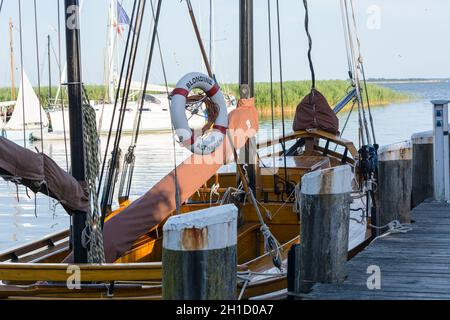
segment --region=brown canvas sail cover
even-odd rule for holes
[[[300,103],[297,108],[294,120],[293,129],[295,131],[314,129],[320,129],[335,134],[339,134],[339,121],[336,115],[331,108],[326,99],[319,91],[314,89]]]
[[[50,158],[43,154],[36,153],[22,147],[7,139],[0,137],[0,176],[6,180],[21,184],[27,187],[36,193],[39,192],[46,194],[60,202],[64,208],[75,211],[87,212],[89,205],[85,190],[82,187],[72,176],[62,169]]]
[[[175,170],[160,181],[149,191],[123,211],[109,219],[104,225],[104,242],[106,261],[111,263],[119,258],[130,249],[134,243],[151,229],[165,220],[176,210],[176,202],[175,193],[176,187]],[[213,154],[209,156],[200,156],[194,154],[177,167],[178,186],[180,201],[185,202],[226,163],[233,160],[233,151],[227,138],[224,144]],[[244,146],[249,137],[254,137],[259,129],[257,112],[254,105],[254,99],[240,100],[237,109],[232,111],[229,116],[229,130],[230,136],[234,141],[234,145],[238,150]],[[66,261],[71,262],[71,256]]]

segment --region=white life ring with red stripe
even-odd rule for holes
[[[194,72],[186,75],[179,81],[171,96],[171,114],[172,122],[180,143],[187,148],[191,150],[194,154],[207,155],[213,153],[216,149],[222,145],[228,128],[228,114],[225,99],[219,87],[213,79],[208,76],[201,73]],[[200,89],[218,106],[219,110],[217,118],[212,128],[201,135],[196,136],[194,132],[189,126],[185,108],[188,96],[193,89]]]

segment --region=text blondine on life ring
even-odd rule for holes
[[[219,87],[213,79],[208,76],[201,73],[194,72],[186,75],[179,81],[172,93],[171,104],[171,114],[172,122],[180,143],[196,154],[203,155],[207,155],[213,153],[217,148],[221,146],[224,140],[228,126],[228,114],[225,99]],[[219,113],[213,127],[202,135],[196,136],[189,125],[185,109],[188,95],[194,89],[200,89],[219,107]]]

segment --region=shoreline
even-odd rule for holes
[[[367,87],[371,105],[376,106],[381,106],[393,103],[407,102],[416,99],[412,94],[401,92],[384,86],[380,83],[372,83],[368,82]],[[285,109],[286,113],[294,113],[297,106],[303,97],[307,95],[310,91],[310,81],[303,80],[301,81],[287,81],[283,83]],[[317,88],[327,99],[330,105],[334,106],[342,99],[351,87],[348,81],[340,80],[317,80]],[[256,106],[259,111],[264,114],[270,114],[272,105],[270,83],[266,82],[259,82],[255,84],[255,94]],[[98,101],[104,100],[105,94],[105,86],[99,85],[85,85],[88,96],[91,100]],[[273,83],[273,94],[276,113],[281,114],[280,83]],[[239,95],[239,89],[237,84],[222,84],[221,86],[224,93],[232,95],[236,97]],[[48,87],[41,87],[40,94],[40,99],[44,109],[49,105],[48,100]],[[7,101],[11,100],[11,88],[0,88],[0,101]],[[57,93],[57,87],[52,87],[52,93]],[[351,105],[343,110],[351,109]],[[39,91],[35,87],[35,92]]]

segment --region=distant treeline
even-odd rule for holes
[[[303,97],[309,93],[311,84],[310,81],[288,81],[283,84],[284,94],[285,110],[287,114],[292,114]],[[414,98],[407,94],[395,91],[386,87],[368,82],[368,93],[372,106],[383,105],[395,102],[404,102]],[[347,81],[339,80],[326,80],[322,81],[317,81],[316,88],[324,94],[331,106],[333,106],[341,100],[351,88]],[[270,83],[255,83],[255,92],[256,104],[263,115],[267,115],[271,113],[271,102]],[[105,97],[105,87],[100,85],[87,85],[86,90],[90,100],[103,101]],[[281,112],[280,83],[274,83],[274,99],[275,111],[278,116]],[[237,97],[239,94],[238,84],[222,84],[222,90],[226,93]],[[11,90],[3,87],[0,91],[0,101],[6,101],[11,100]],[[48,105],[48,87],[42,87],[40,91],[41,100],[44,107]],[[52,96],[54,100],[57,90],[55,86],[52,90]],[[35,88],[36,93],[39,91]]]

